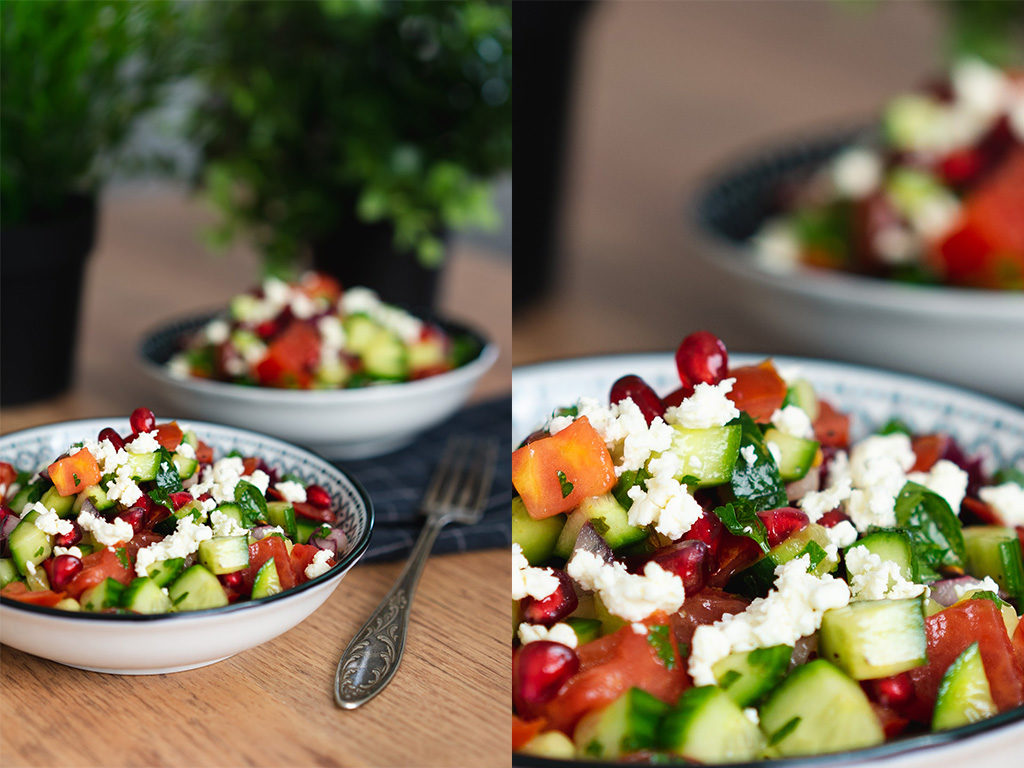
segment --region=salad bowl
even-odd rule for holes
[[[457,368],[421,380],[351,389],[296,390],[249,386],[198,378],[173,376],[166,364],[180,346],[182,340],[207,324],[214,314],[173,321],[146,335],[139,348],[140,364],[162,398],[175,409],[186,414],[255,429],[307,447],[330,458],[364,458],[392,452],[411,442],[416,436],[449,418],[466,402],[478,380],[493,365],[498,355],[497,347],[472,330],[453,322],[438,322],[447,333],[471,338],[479,350],[473,359]]]
[[[368,546],[374,519],[371,499],[354,478],[317,456],[279,440],[250,431],[190,420],[187,424],[219,455],[232,451],[262,458],[270,465],[324,487],[339,509],[337,525],[343,530],[349,543],[333,568],[296,587],[265,597],[215,608],[180,613],[126,614],[75,612],[17,602],[5,597],[0,602],[0,640],[4,645],[66,665],[98,672],[135,675],[177,672],[211,664],[268,641],[298,625],[328,599]],[[44,466],[71,443],[92,438],[105,427],[131,431],[125,419],[87,419],[43,426],[0,436],[0,457],[14,465],[34,468]]]
[[[1006,466],[1024,470],[1024,411],[957,388],[908,376],[851,365],[789,357],[774,357],[773,362],[786,376],[807,379],[818,395],[851,416],[850,439],[859,441],[896,417],[916,434],[943,432],[952,436],[967,454],[980,457],[987,471]],[[637,354],[559,361],[517,369],[513,374],[513,439],[516,444],[548,420],[554,409],[573,404],[581,397],[605,399],[613,384],[626,372],[640,377],[659,393],[671,392],[679,383],[675,360],[670,354]],[[886,765],[933,765],[936,760],[975,759],[983,754],[997,764],[1014,764],[1014,747],[1024,735],[1024,707],[1018,707],[978,722],[942,731],[898,738],[866,749],[748,764],[753,765],[842,765],[884,760]],[[619,763],[587,759],[569,761],[518,753],[513,757],[516,765],[549,768],[565,768],[577,764],[613,766]],[[744,366],[759,363],[764,356],[730,355],[730,365]]]
[[[698,189],[693,208],[699,255],[735,290],[735,309],[745,314],[751,327],[762,329],[758,340],[764,347],[829,358],[838,354],[852,362],[900,370],[954,383],[1020,404],[1024,402],[1024,293],[912,284],[802,266],[781,273],[759,267],[750,239],[773,213],[777,191],[782,184],[806,176],[842,150],[860,134],[855,130],[841,130],[753,155],[730,164],[710,178]]]

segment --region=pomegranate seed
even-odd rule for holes
[[[130,524],[134,532],[139,532],[144,526],[147,515],[147,509],[141,506],[134,506],[117,514],[117,517],[124,520]]]
[[[49,572],[51,587],[54,591],[59,591],[65,588],[72,580],[83,568],[83,563],[81,559],[72,555],[64,554],[53,558],[50,564]]]
[[[708,547],[709,553],[712,557],[717,556],[719,544],[724,527],[718,517],[712,513],[705,511],[684,536],[684,540],[691,540],[703,542]]]
[[[279,479],[279,475],[276,469],[273,468],[267,465],[261,458],[258,463],[257,468],[267,474],[270,479],[270,484],[273,485],[277,483]]]
[[[163,505],[154,505],[148,512],[145,522],[146,526],[151,526],[171,516],[171,510],[167,507]]]
[[[267,320],[256,326],[256,332],[262,339],[268,339],[277,333],[278,329],[278,324],[272,320]]]
[[[133,431],[137,433],[148,432],[154,429],[156,425],[156,421],[153,411],[147,408],[140,407],[135,409],[130,416],[130,424]]]
[[[610,394],[610,400],[613,405],[629,397],[637,405],[643,414],[648,424],[652,422],[654,418],[663,416],[665,408],[661,400],[649,385],[638,376],[634,375],[627,375],[619,379],[613,384]]]
[[[693,385],[699,383],[716,384],[728,373],[728,358],[726,348],[723,342],[708,331],[699,331],[687,336],[680,344],[675,356],[681,383]]]
[[[563,685],[578,671],[580,663],[575,650],[561,644],[548,641],[536,641],[520,647],[513,658],[513,697],[516,709],[520,717],[528,718],[533,716],[540,705],[552,699]]]
[[[865,681],[865,685],[869,698],[885,706],[898,709],[910,703],[914,696],[914,688],[913,683],[909,675],[905,672],[883,678]]]
[[[683,385],[665,397],[662,402],[665,409],[672,407],[678,407],[683,400],[691,396],[694,391],[693,387],[689,385]]]
[[[321,486],[317,484],[308,485],[306,489],[307,502],[320,509],[327,509],[331,507],[331,498],[327,491]]]
[[[117,432],[111,428],[107,427],[100,431],[98,437],[98,441],[108,440],[111,443],[115,450],[120,450],[124,448],[125,442]]]
[[[984,158],[979,150],[972,148],[964,148],[950,154],[939,164],[939,172],[947,182],[955,186],[969,183],[979,174],[984,167]]]
[[[143,508],[147,512],[151,511],[154,505],[154,503],[150,497],[146,494],[143,494],[134,504],[134,506],[138,506]]]
[[[851,519],[840,509],[836,509],[826,513],[818,520],[818,524],[826,528],[831,528],[843,521],[848,521]]]
[[[237,588],[241,587],[243,580],[242,571],[237,571],[221,575],[222,581],[226,586],[233,588]]]
[[[571,614],[576,608],[578,604],[578,598],[570,578],[566,572],[555,570],[555,575],[559,580],[559,585],[552,594],[543,599],[539,600],[529,596],[523,598],[520,604],[523,620],[533,624],[553,625]]]
[[[687,595],[698,592],[705,586],[711,570],[711,560],[709,546],[700,540],[684,540],[670,545],[655,552],[649,559],[668,571],[678,576],[682,579]]]
[[[188,492],[182,491],[184,492],[175,492],[169,494],[169,498],[175,510],[177,510],[193,500],[192,495]]]
[[[82,540],[83,536],[82,530],[76,521],[70,520],[73,529],[67,534],[56,534],[53,542],[55,546],[69,547],[78,543]]]
[[[758,516],[764,524],[767,530],[769,547],[773,547],[782,542],[795,532],[804,528],[809,524],[809,518],[804,512],[795,508],[782,508],[773,510],[758,512]]]

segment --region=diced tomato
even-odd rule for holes
[[[310,272],[303,276],[297,288],[311,298],[323,297],[334,303],[341,295],[342,287],[339,282],[329,275],[317,272]]]
[[[171,452],[175,451],[182,441],[183,433],[177,422],[169,422],[156,426],[157,436],[156,438],[162,447]]]
[[[894,738],[906,730],[910,723],[909,719],[899,714],[892,709],[876,702],[871,702],[871,705],[883,729],[886,739]]]
[[[930,722],[939,686],[944,673],[961,652],[977,641],[995,705],[1002,711],[1024,704],[1024,667],[1017,658],[1000,611],[991,600],[975,599],[956,604],[926,619],[927,647],[928,664],[908,671],[914,685],[917,702],[908,714],[920,722]]]
[[[53,607],[65,597],[65,592],[55,592],[51,590],[44,590],[30,591],[24,582],[17,581],[9,584],[0,591],[0,595],[19,602],[48,607]]]
[[[200,440],[196,448],[196,458],[199,464],[212,464],[214,456],[213,448],[204,442]]]
[[[297,516],[320,522],[333,523],[336,519],[335,513],[329,508],[321,508],[307,502],[293,502],[292,505]]]
[[[304,322],[295,320],[269,345],[266,355],[257,365],[256,372],[261,383],[284,387],[293,386],[308,387],[312,379],[308,369],[319,360],[320,341],[316,330]]]
[[[728,376],[736,379],[732,389],[728,396],[739,410],[745,411],[758,423],[769,423],[772,414],[781,407],[787,393],[787,385],[775,368],[771,360],[767,360],[759,364],[730,369]]]
[[[243,475],[250,475],[259,467],[260,459],[253,457],[243,458]]]
[[[296,584],[300,584],[304,583],[308,580],[305,574],[306,567],[311,564],[319,548],[315,546],[306,544],[294,544],[290,556],[290,563]]]
[[[813,425],[816,440],[824,447],[846,448],[849,444],[850,417],[838,411],[825,400],[819,400],[819,414]]]
[[[603,439],[586,417],[581,417],[555,435],[537,440],[516,450],[512,456],[512,481],[531,517],[541,519],[573,509],[585,498],[605,493],[613,487],[616,481],[613,462]]]
[[[928,472],[944,455],[950,443],[950,436],[940,433],[924,435],[912,439],[912,446],[916,459],[911,471],[922,472]]]
[[[666,702],[674,704],[684,689],[689,685],[673,632],[667,632],[665,648],[670,649],[672,656],[666,663],[659,656],[657,644],[650,642],[649,636],[636,633],[631,626],[626,626],[616,632],[580,646],[577,650],[580,660],[580,669],[549,703],[543,704],[542,713],[549,721],[552,727],[570,734],[579,719],[589,711],[609,704],[630,687],[638,687]],[[669,626],[669,619],[663,614],[656,614],[644,621],[649,627]]]
[[[1024,149],[1017,147],[997,172],[983,181],[965,201],[959,223],[937,246],[934,259],[949,282],[961,285],[991,288],[1024,287],[1024,216],[1020,215],[1024,207]]]
[[[6,501],[6,497],[12,484],[17,480],[18,473],[14,466],[6,462],[0,462],[0,502]]]
[[[1024,618],[1018,622],[1012,638],[1012,645],[1019,664],[1024,668]]]
[[[978,499],[970,497],[965,497],[962,503],[965,510],[970,512],[976,516],[984,525],[995,525],[999,526],[1003,525],[1003,521],[996,511],[988,504]]]
[[[112,578],[122,584],[127,585],[134,579],[135,573],[130,567],[126,567],[116,553],[108,548],[104,548],[83,558],[83,569],[67,586],[68,595],[77,599],[83,592],[108,578]]]
[[[273,558],[282,589],[286,590],[295,586],[295,578],[286,544],[280,536],[271,535],[249,545],[249,554],[250,562],[249,566],[243,573],[243,582],[246,594],[250,594],[258,569],[268,560]]]
[[[94,456],[87,449],[83,448],[76,453],[60,459],[48,467],[48,473],[58,493],[62,496],[74,495],[85,488],[98,483],[101,478],[101,472]]]
[[[520,749],[544,729],[547,721],[543,718],[537,718],[530,720],[524,720],[514,715],[512,716],[512,750],[515,751]]]

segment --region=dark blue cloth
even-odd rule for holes
[[[435,554],[511,546],[510,505],[513,493],[511,478],[511,398],[500,398],[475,405],[459,412],[448,421],[417,439],[413,444],[396,452],[371,459],[341,462],[342,466],[360,481],[372,498],[376,516],[374,531],[364,561],[383,561],[405,558],[410,551],[425,518],[418,511],[419,502],[449,438],[454,435],[468,435],[492,438],[497,444],[498,450],[493,483],[488,503],[480,522],[474,525],[449,524],[441,532],[433,549]]]

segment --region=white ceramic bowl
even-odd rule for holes
[[[782,180],[807,171],[838,150],[849,138],[849,133],[791,146],[737,164],[709,181],[696,199],[698,251],[719,274],[728,291],[730,311],[743,315],[762,346],[805,355],[846,360],[909,372],[954,383],[1024,405],[1024,292],[991,291],[904,284],[827,270],[801,268],[786,274],[769,273],[755,264],[751,247],[745,242],[770,211],[774,191]]]
[[[785,357],[774,357],[777,366],[797,371],[811,382],[819,395],[852,416],[852,437],[857,440],[895,416],[917,431],[941,430],[953,434],[968,453],[983,455],[987,469],[1010,465],[1024,469],[1024,410],[953,387],[916,378],[852,365]],[[644,378],[659,394],[667,394],[679,385],[672,354],[641,354],[585,358],[534,365],[513,370],[513,436],[516,442],[532,432],[557,407],[574,403],[581,395],[606,399],[613,381],[630,372]],[[891,768],[927,768],[938,765],[966,764],[973,759],[977,765],[1020,765],[1019,749],[1024,740],[1024,706],[983,721],[947,731],[898,739],[866,750],[762,763],[767,768],[780,765],[816,768],[838,765],[884,765]],[[572,768],[583,763],[514,755],[514,764],[526,768]],[[730,363],[738,366],[762,361],[765,355],[730,355]],[[617,768],[615,763],[585,762],[585,766]]]
[[[339,522],[350,542],[349,549],[330,571],[296,588],[265,598],[202,611],[156,615],[127,615],[76,613],[0,599],[0,643],[59,663],[93,671],[121,674],[154,674],[181,671],[210,664],[266,642],[296,626],[327,600],[368,545],[373,522],[372,503],[363,488],[346,473],[309,452],[270,437],[230,427],[181,420],[213,448],[218,457],[232,450],[263,458],[266,463],[284,473],[290,472],[325,488],[340,507]],[[72,443],[83,438],[93,439],[103,427],[111,426],[123,433],[131,430],[124,418],[71,421],[0,436],[0,459],[21,468],[34,468],[58,456]]]
[[[170,375],[165,364],[183,337],[205,324],[209,316],[175,322],[147,335],[139,348],[143,369],[155,383],[158,393],[174,411],[265,432],[302,445],[330,458],[363,458],[388,453],[406,445],[419,434],[445,421],[465,403],[480,377],[495,363],[498,349],[471,330],[453,323],[440,323],[447,331],[468,334],[477,340],[481,350],[476,358],[457,369],[421,380],[355,389],[325,390],[292,390],[245,386],[196,378],[181,379]]]

